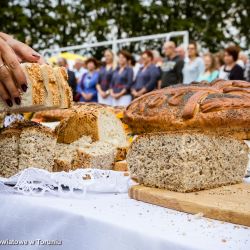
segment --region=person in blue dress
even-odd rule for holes
[[[97,93],[96,86],[98,82],[99,75],[97,70],[98,64],[97,60],[94,58],[89,58],[86,62],[86,64],[88,72],[83,75],[77,87],[77,92],[80,98],[80,101],[83,102],[97,102]]]
[[[131,88],[131,93],[134,99],[144,94],[153,90],[157,87],[157,83],[159,78],[160,73],[156,66],[153,63],[153,54],[151,51],[147,50],[143,52],[141,56],[142,58],[143,67],[141,67],[137,75],[134,83],[132,87]]]
[[[114,55],[112,51],[110,49],[106,49],[104,53],[105,62],[105,66],[101,67],[99,71],[99,77],[97,86],[96,86],[98,93],[97,92],[98,98],[98,103],[109,105],[112,105],[112,99],[110,95],[110,86],[112,78],[113,72],[115,69]]]
[[[118,53],[118,61],[119,65],[113,74],[111,84],[110,94],[112,98],[112,106],[125,106],[129,105],[132,99],[131,95],[130,94],[130,89],[132,85],[133,81],[133,70],[129,65],[129,61],[131,57],[130,53],[126,51],[123,50]]]

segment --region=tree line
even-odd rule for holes
[[[113,25],[110,25],[110,20],[113,20],[113,24],[116,26],[118,38],[170,32],[173,31],[188,30],[190,33],[190,39],[198,41],[203,47],[207,48],[212,52],[217,51],[227,43],[232,42],[241,45],[242,49],[248,49],[250,42],[250,35],[248,25],[250,22],[250,7],[249,0],[133,0],[127,0],[123,1],[115,0],[77,0],[73,1],[65,0],[1,0],[0,5],[0,15],[1,31],[12,34],[19,40],[29,42],[31,46],[38,50],[42,50],[46,48],[52,48],[56,45],[61,47],[81,44],[86,42],[101,41],[111,39]],[[153,42],[148,42],[148,46],[156,48],[161,46],[162,42]],[[140,49],[140,47],[132,43],[128,49],[136,51]],[[92,52],[96,55],[99,51],[97,49]]]

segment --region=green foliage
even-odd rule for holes
[[[86,42],[101,41],[111,39],[112,27],[109,23],[109,20],[113,19],[117,30],[117,37],[129,37],[183,30],[187,30],[191,33],[189,38],[200,42],[202,46],[208,48],[213,52],[222,48],[228,42],[243,43],[247,49],[250,41],[250,34],[248,30],[248,25],[250,22],[250,7],[249,0],[134,0],[127,0],[123,1],[115,0],[77,0],[73,1],[65,0],[1,0],[0,5],[0,22],[2,25],[2,31],[13,35],[19,40],[24,41],[27,36],[31,38],[31,45],[36,49],[41,50],[47,48],[51,48],[56,45],[61,47],[81,44]],[[150,48],[155,47],[159,48],[162,41],[153,41],[147,44]],[[135,50],[140,50],[140,46],[133,44],[127,48]],[[100,54],[100,49],[96,49],[93,53]]]

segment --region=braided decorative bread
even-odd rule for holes
[[[250,139],[250,83],[243,81],[233,81],[217,80],[209,84],[204,82],[187,85],[179,84],[151,92],[133,101],[126,109],[124,120],[132,129],[134,133],[169,131],[184,130],[201,130],[235,136],[240,139]]]

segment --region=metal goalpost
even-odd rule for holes
[[[187,31],[173,31],[173,32],[158,34],[148,35],[136,37],[118,39],[117,40],[115,35],[114,35],[112,40],[99,42],[91,43],[85,43],[81,45],[70,46],[58,48],[50,49],[46,49],[42,51],[42,55],[46,58],[57,54],[61,52],[66,52],[86,49],[99,47],[112,46],[112,51],[117,54],[118,49],[118,45],[125,43],[141,42],[146,41],[152,40],[165,39],[165,41],[169,41],[171,38],[176,37],[182,37],[183,41],[182,45],[184,49],[186,49],[188,45],[189,41],[189,32]]]

